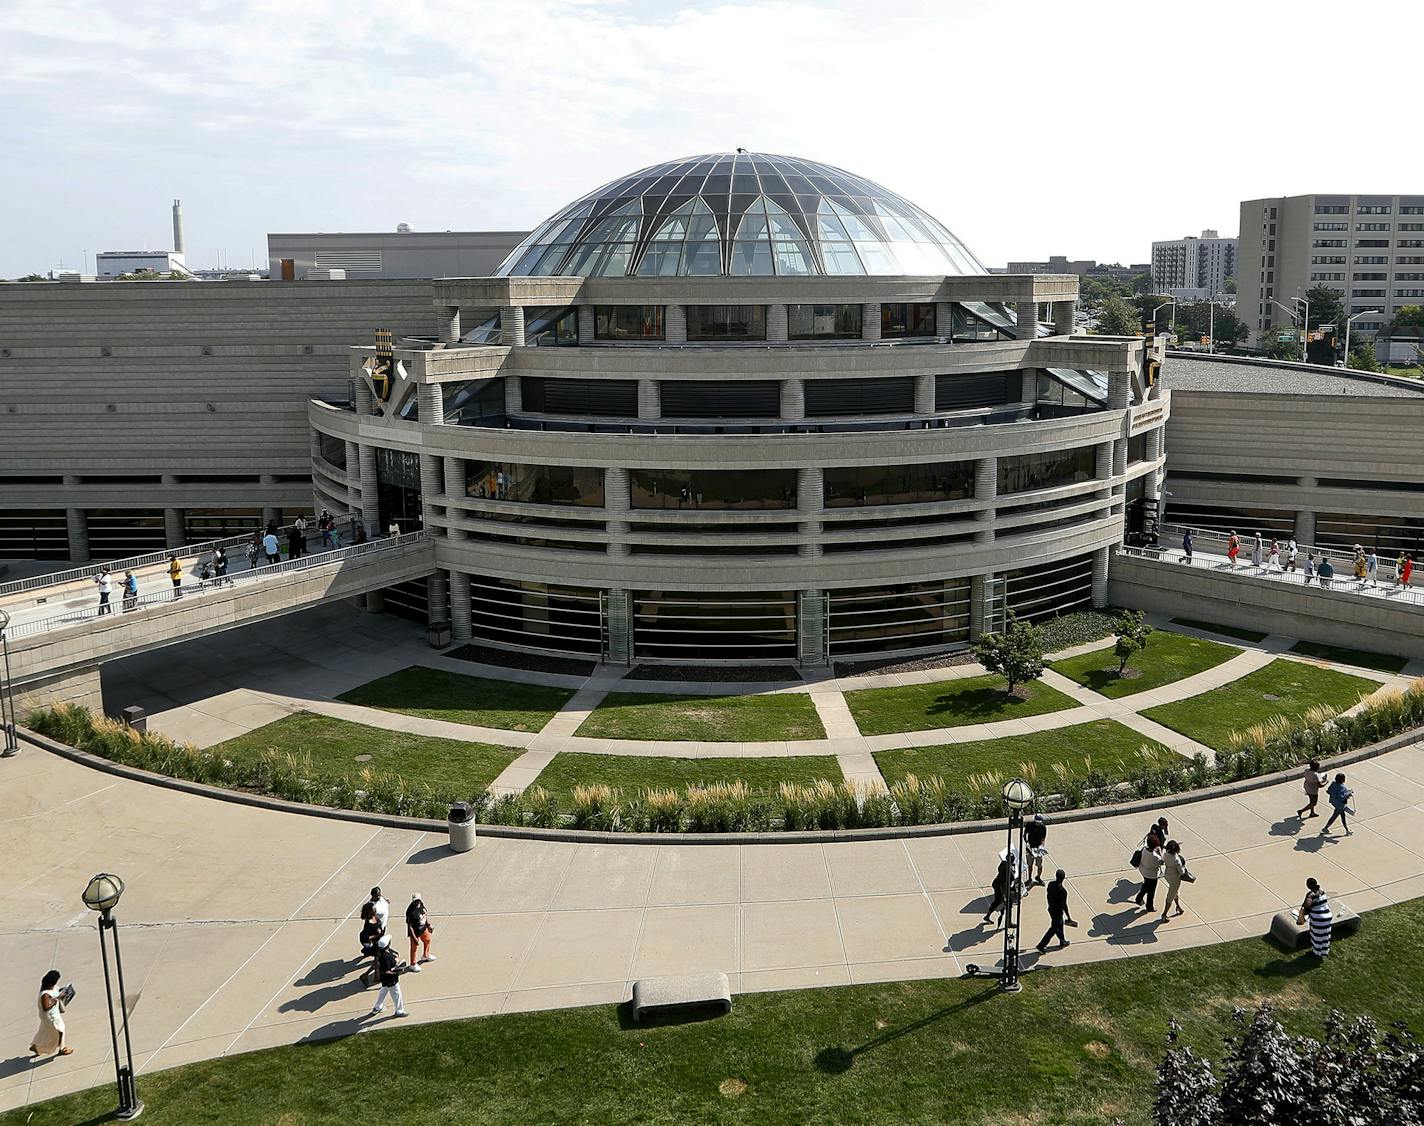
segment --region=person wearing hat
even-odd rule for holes
[[[377,942],[377,952],[376,956],[381,986],[376,1002],[371,1011],[372,1016],[381,1015],[388,995],[395,1001],[395,1017],[403,1017],[407,1015],[404,1005],[399,980],[401,969],[396,951],[392,948],[389,935],[382,935]]]
[[[1038,812],[1025,827],[1027,886],[1043,885],[1042,871],[1047,851],[1045,846],[1047,827],[1044,815]]]
[[[434,962],[435,956],[430,953],[430,946],[433,933],[433,925],[430,921],[420,893],[416,892],[406,910],[407,931],[410,944],[410,972],[420,972],[421,963]],[[423,943],[423,952],[421,957],[417,958],[417,945]]]

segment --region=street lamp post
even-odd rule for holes
[[[1211,299],[1209,302],[1209,341],[1208,346],[1209,354],[1214,354],[1214,312],[1216,307],[1221,307],[1226,308],[1226,303]]]
[[[1001,992],[1013,993],[1022,990],[1019,974],[1022,887],[1021,876],[1024,865],[1024,811],[1031,806],[1034,796],[1032,788],[1025,780],[1017,778],[1008,782],[1003,788],[1002,795],[1008,814],[1008,830],[1006,856],[1011,869],[1005,890],[1004,945]]]
[[[102,872],[90,880],[82,896],[86,907],[99,913],[99,929],[107,1005],[115,1065],[119,1104],[114,1117],[123,1120],[132,1120],[142,1113],[145,1104],[136,1095],[133,1060],[117,921],[112,914],[124,891],[124,882],[120,877]],[[108,948],[105,938],[106,930],[112,934],[115,974],[118,984],[120,1021],[122,1025],[125,1053],[120,1055],[118,1026],[114,1016],[113,989],[110,972]]]
[[[1348,367],[1350,352],[1350,335],[1353,322],[1356,318],[1367,315],[1382,315],[1384,310],[1362,310],[1346,318],[1346,327],[1344,352],[1345,363]],[[3,626],[0,626],[0,636],[3,636]]]
[[[1171,304],[1172,310],[1169,328],[1169,332],[1174,332],[1175,324],[1175,316],[1177,301],[1176,297],[1169,297],[1168,301],[1166,301],[1154,308],[1152,315],[1153,330],[1155,334],[1156,317],[1159,311],[1163,308]]]
[[[1304,316],[1302,322],[1301,338],[1302,352],[1301,358],[1303,363],[1308,361],[1309,317],[1310,304],[1309,300],[1299,295],[1292,299],[1304,306]]]
[[[1290,317],[1299,327],[1302,350],[1302,360],[1305,361],[1307,355],[1308,327],[1308,301],[1306,316],[1303,323],[1298,307],[1294,309],[1285,305],[1280,301],[1272,299],[1272,303],[1276,305]],[[1293,301],[1301,301],[1301,298],[1292,298]]]
[[[3,682],[0,682],[0,728],[3,728],[3,740],[0,746],[0,757],[11,757],[19,753],[16,716],[8,653],[7,629],[10,622],[10,615],[4,609],[0,609],[0,661],[3,661]]]

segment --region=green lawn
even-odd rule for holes
[[[1104,696],[1117,698],[1160,687],[1214,667],[1239,654],[1241,650],[1232,646],[1156,629],[1147,639],[1146,648],[1133,656],[1129,666],[1129,673],[1135,670],[1138,675],[1120,679],[1117,674],[1118,661],[1112,646],[1053,663],[1055,671]]]
[[[575,732],[579,736],[648,740],[705,741],[763,741],[821,739],[826,735],[810,696],[804,692],[741,696],[705,696],[649,693],[610,692]]]
[[[1380,686],[1374,681],[1292,660],[1278,659],[1231,684],[1209,692],[1143,711],[1144,716],[1216,749],[1226,749],[1230,735],[1277,715],[1298,717],[1319,703],[1344,710]]]
[[[1004,681],[999,676],[985,675],[976,677],[891,688],[858,690],[845,693],[845,699],[861,732],[866,735],[873,735],[986,723],[1035,715],[1078,706],[1070,697],[1039,682],[1026,684],[1026,697],[1010,697],[1003,691]]]
[[[256,1126],[366,1122],[461,1123],[745,1124],[795,1126],[803,1123],[1103,1126],[1120,1118],[1133,1126],[1149,1123],[1156,1075],[1170,1018],[1181,1024],[1183,1044],[1220,1061],[1233,1007],[1268,1002],[1289,1031],[1318,1035],[1330,1010],[1370,1015],[1382,1029],[1399,1020],[1424,1030],[1424,899],[1370,912],[1360,933],[1334,943],[1328,965],[1314,966],[1308,954],[1284,954],[1259,938],[1026,974],[1022,993],[1004,997],[990,980],[950,979],[736,995],[732,1013],[711,1020],[633,1022],[612,1005],[393,1027],[389,1031],[238,1054],[138,1076],[145,1121],[156,1126]],[[106,1121],[114,1106],[113,1086],[98,1068],[93,1089],[0,1115],[0,1126],[69,1126]],[[414,1005],[439,988],[444,962],[404,985]],[[74,1065],[43,1063],[37,1076]],[[964,930],[970,920],[954,916],[951,927]]]
[[[427,783],[438,793],[466,797],[485,788],[519,753],[513,750],[486,744],[445,739],[386,730],[301,711],[227,741],[214,748],[231,760],[256,759],[269,749],[309,756],[318,779],[331,779],[358,774],[365,766],[385,774],[397,774],[409,781]]]
[[[1290,650],[1294,653],[1324,659],[1339,663],[1391,673],[1400,672],[1408,662],[1407,658],[1352,649],[1306,641],[1298,641]]]
[[[875,752],[875,759],[887,783],[901,781],[908,773],[923,778],[934,774],[942,777],[951,789],[965,789],[965,780],[971,775],[994,771],[1007,777],[1022,773],[1020,763],[1034,763],[1040,787],[1051,791],[1056,776],[1052,768],[1055,763],[1064,763],[1075,775],[1086,773],[1085,757],[1091,759],[1092,768],[1112,772],[1140,761],[1137,751],[1145,744],[1160,746],[1134,730],[1113,721],[1101,720],[1032,734],[963,743]]]
[[[338,697],[345,702],[425,718],[518,731],[540,731],[574,694],[573,690],[471,676],[420,666],[413,666],[352,689]]]
[[[1177,624],[1204,631],[1237,638],[1245,641],[1258,643],[1264,640],[1269,635],[1258,631],[1200,620],[1180,618],[1175,618],[1171,620]]]
[[[535,782],[556,796],[564,806],[570,802],[574,785],[600,783],[622,789],[627,796],[652,788],[681,790],[690,785],[741,780],[753,789],[774,790],[782,782],[810,783],[823,778],[840,783],[844,777],[834,756],[801,756],[766,758],[685,758],[590,754],[567,752],[556,755]]]

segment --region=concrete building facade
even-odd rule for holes
[[[269,233],[267,237],[270,277],[274,280],[328,279],[334,270],[347,279],[417,279],[456,276],[480,276],[491,273],[529,233],[522,231],[415,232],[405,229],[392,232],[368,233]]]
[[[1398,307],[1424,301],[1424,195],[1303,195],[1242,201],[1240,208],[1237,314],[1251,331],[1250,343],[1259,344],[1262,333],[1293,322],[1273,301],[1291,307],[1293,298],[1322,283],[1345,294],[1346,314],[1367,313],[1353,323],[1353,332],[1367,339],[1389,322]]]
[[[1235,276],[1238,242],[1237,238],[1221,238],[1215,230],[1206,229],[1200,237],[1188,236],[1181,239],[1154,241],[1152,245],[1152,283],[1155,291],[1187,300],[1199,300],[1215,298],[1228,292],[1227,282]]]

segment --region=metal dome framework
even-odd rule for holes
[[[988,272],[956,237],[925,211],[872,181],[831,166],[787,156],[739,153],[694,156],[649,167],[615,180],[571,203],[539,226],[497,270],[499,276],[816,276],[984,275]]]

